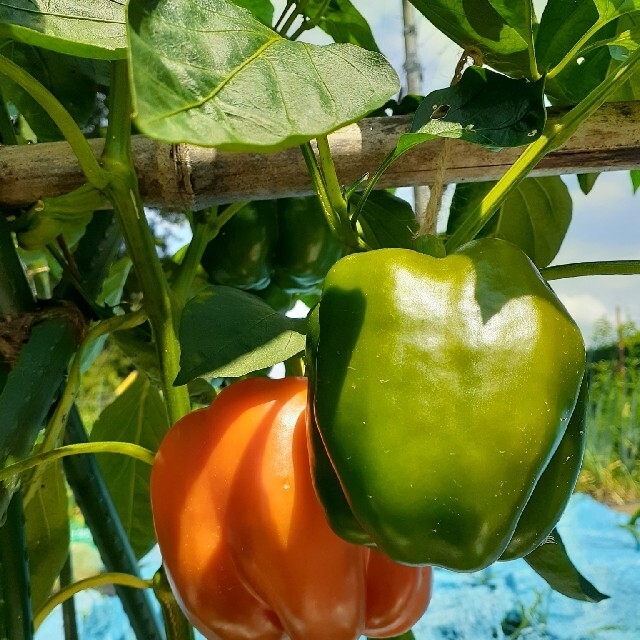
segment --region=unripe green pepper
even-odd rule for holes
[[[321,302],[311,317],[308,350],[310,381],[310,438],[316,490],[334,530],[348,541],[375,546],[397,561],[411,565],[431,564],[461,571],[476,571],[491,564],[507,550],[520,519],[530,520],[526,508],[564,436],[585,371],[585,349],[579,329],[525,254],[515,246],[495,238],[474,241],[446,258],[435,258],[404,249],[385,249],[347,256],[333,266],[326,278]],[[540,531],[518,537],[509,553],[520,555],[537,545]],[[572,481],[556,488],[544,479],[546,485],[560,494],[548,499],[563,506],[573,486]],[[542,517],[553,520],[557,515],[545,512]]]
[[[296,198],[279,201],[278,218],[279,224],[278,241],[276,251],[274,280],[284,291],[292,293],[308,293],[321,284],[331,266],[344,255],[344,248],[332,233],[326,221],[318,197]]]
[[[554,454],[541,476],[519,520],[515,531],[508,546],[501,556],[500,560],[511,560],[525,556],[544,542],[555,526],[563,512],[573,491],[579,475],[586,442],[586,413],[588,406],[588,384],[585,376],[581,386],[577,402],[564,435]]]
[[[272,284],[286,294],[304,294],[314,291],[322,282],[328,270],[344,253],[344,248],[332,234],[326,221],[317,197],[251,203],[246,205],[225,224],[218,236],[209,243],[201,262],[213,282],[253,291],[262,291]]]
[[[224,225],[219,233],[209,244],[205,250],[201,263],[214,283],[255,291],[265,289],[271,281],[274,246],[277,236],[277,214],[275,202],[270,201],[247,204]]]

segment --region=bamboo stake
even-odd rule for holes
[[[302,155],[296,147],[269,155],[228,153],[187,145],[170,145],[135,135],[131,144],[144,205],[176,211],[197,210],[216,204],[235,201],[268,199],[309,194],[312,190]],[[592,116],[563,148],[547,156],[531,175],[549,175],[640,168],[640,101],[623,103],[608,103]],[[67,144],[61,142],[14,147],[0,147],[0,207],[23,206],[44,197],[52,197],[66,193],[83,184],[83,176]],[[341,184],[350,184],[366,173],[372,173],[410,125],[410,116],[365,119],[333,133],[329,139]],[[445,179],[447,183],[495,180],[502,176],[520,154],[522,149],[512,149],[496,152],[454,140]],[[442,140],[435,140],[410,151],[390,168],[377,186],[382,188],[428,184],[433,181]],[[102,152],[103,140],[91,140],[90,144],[97,156]],[[562,111],[551,111],[551,119],[559,117]]]

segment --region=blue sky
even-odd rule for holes
[[[554,264],[595,260],[640,259],[640,190],[634,198],[628,172],[601,174],[591,193],[586,198],[580,191],[575,176],[565,177],[574,201],[573,220],[563,246]],[[605,315],[614,323],[617,306],[621,310],[623,320],[631,319],[640,325],[640,276],[608,276],[583,278],[553,282],[554,288],[581,328],[588,343],[591,337],[595,320]],[[404,48],[401,0],[352,0],[354,4],[368,19],[380,48],[403,79]],[[423,94],[447,86],[462,50],[418,15],[418,33],[423,71]],[[323,34],[313,32],[308,39],[318,43],[330,42]],[[400,190],[399,195],[411,200],[411,189]],[[537,2],[539,8],[544,2]]]

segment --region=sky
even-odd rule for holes
[[[574,200],[573,219],[564,243],[559,254],[553,264],[600,260],[640,259],[640,192],[634,197],[628,172],[613,172],[600,175],[591,193],[585,197],[580,190],[575,175],[564,178]],[[640,276],[601,276],[580,278],[553,282],[552,286],[580,327],[588,344],[592,338],[594,321],[605,316],[615,325],[616,309],[620,309],[622,320],[633,320],[640,326]],[[404,45],[401,0],[351,0],[369,22],[379,47],[403,80]],[[434,28],[418,14],[417,21],[419,44],[423,74],[423,93],[448,86],[462,50]],[[330,39],[315,30],[307,39],[317,43],[328,43]],[[412,189],[400,189],[398,195],[412,200]],[[539,11],[545,2],[536,2]],[[275,2],[276,9],[284,4]],[[440,228],[446,222],[441,219]]]

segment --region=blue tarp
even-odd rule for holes
[[[579,493],[573,497],[558,527],[570,555],[577,567],[601,591],[611,598],[598,604],[577,602],[553,592],[522,560],[494,565],[485,571],[473,574],[458,574],[438,569],[435,573],[435,588],[431,606],[414,630],[417,640],[498,640],[510,637],[532,640],[640,640],[640,551],[633,536],[621,526],[629,520],[628,516],[616,512]],[[134,640],[118,599],[90,591],[76,597],[81,640]],[[59,608],[43,624],[35,640],[63,640],[61,614]],[[150,576],[160,562],[156,552],[144,560],[145,576]],[[502,624],[506,620],[505,628],[512,636],[504,635]],[[520,622],[521,629],[514,632]]]

